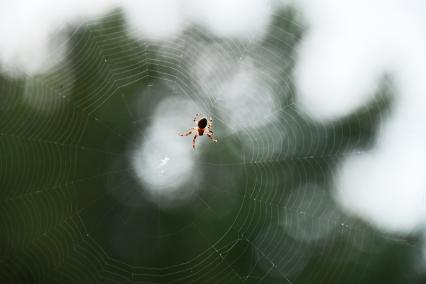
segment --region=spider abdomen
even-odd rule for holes
[[[203,118],[198,121],[198,126],[200,129],[204,129],[207,125],[207,119],[205,118]]]

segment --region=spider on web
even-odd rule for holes
[[[185,132],[178,134],[181,136],[187,136],[192,134],[195,133],[195,135],[192,142],[193,149],[195,149],[195,142],[198,136],[202,136],[205,132],[209,139],[216,143],[217,143],[218,140],[213,136],[213,131],[212,129],[213,125],[213,121],[211,117],[210,117],[208,121],[207,118],[201,114],[197,113],[194,118],[193,120],[196,125],[196,126],[189,129]]]

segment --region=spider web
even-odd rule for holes
[[[269,82],[277,105],[277,120],[265,127],[242,128],[238,131],[227,131],[227,119],[220,115],[221,104],[205,94],[188,70],[187,61],[199,55],[198,42],[212,43],[219,40],[208,36],[202,29],[193,26],[180,38],[162,45],[132,40],[132,31],[126,33],[120,13],[114,13],[95,24],[78,28],[69,37],[67,59],[48,75],[18,79],[0,78],[0,91],[2,95],[0,127],[1,240],[0,253],[1,278],[4,283],[40,282],[45,283],[377,283],[376,270],[398,260],[387,259],[387,251],[404,256],[413,246],[404,241],[389,239],[343,214],[331,199],[331,180],[340,159],[351,150],[363,151],[373,144],[376,127],[388,102],[382,96],[370,106],[349,118],[331,125],[320,125],[308,119],[295,108],[291,74],[294,52],[304,29],[296,22],[294,10],[287,10],[275,16],[268,36],[259,44],[229,40],[220,42],[224,55],[250,56],[266,69],[271,66],[262,55],[272,53],[268,60],[280,63],[278,70],[271,70],[279,79]],[[132,151],[151,123],[153,110],[163,100],[171,96],[190,100],[203,109],[212,109],[219,143],[205,149],[196,167],[207,176],[202,181],[187,185],[198,189],[192,202],[173,208],[162,208],[145,198],[131,164]],[[217,72],[224,72],[230,65],[217,66]],[[193,113],[181,113],[191,122]],[[393,271],[397,276],[403,273],[402,269]]]

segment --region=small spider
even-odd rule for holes
[[[193,139],[192,144],[192,145],[195,150],[195,142],[197,137],[203,135],[206,131],[206,134],[212,141],[216,143],[217,141],[218,140],[213,137],[213,133],[212,129],[213,125],[213,121],[211,117],[208,121],[206,117],[205,117],[200,114],[197,113],[193,120],[196,125],[195,127],[188,129],[186,132],[178,134],[181,136],[187,136],[194,133],[195,131],[195,135]]]

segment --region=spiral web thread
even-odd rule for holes
[[[369,263],[381,258],[372,250],[394,240],[385,240],[362,224],[343,215],[335,206],[330,196],[332,178],[339,159],[349,150],[356,149],[360,151],[374,142],[374,127],[380,119],[381,112],[377,112],[385,103],[381,100],[347,120],[326,126],[314,123],[298,112],[294,105],[290,72],[294,62],[294,49],[301,35],[301,27],[296,23],[292,10],[277,14],[266,38],[253,50],[252,43],[229,40],[221,43],[225,56],[236,54],[243,58],[249,54],[266,69],[270,66],[262,55],[271,54],[267,59],[282,63],[278,69],[270,71],[281,75],[269,82],[278,106],[273,126],[226,130],[227,120],[215,115],[220,143],[201,158],[200,167],[212,177],[199,184],[201,192],[183,214],[173,217],[152,207],[144,208],[124,206],[135,197],[125,189],[138,187],[129,160],[129,148],[137,147],[137,138],[151,122],[151,111],[166,96],[180,96],[193,101],[202,108],[215,111],[221,104],[205,94],[189,72],[186,62],[199,54],[198,43],[211,41],[199,27],[190,28],[181,38],[160,45],[132,40],[132,31],[126,34],[120,14],[115,13],[95,24],[80,27],[69,36],[67,58],[49,74],[17,80],[1,77],[0,84],[2,97],[0,127],[1,240],[0,277],[6,283],[34,282],[41,283],[303,283],[358,283],[368,280]],[[217,72],[224,72],[231,66],[217,66]],[[123,202],[113,201],[117,193]]]

